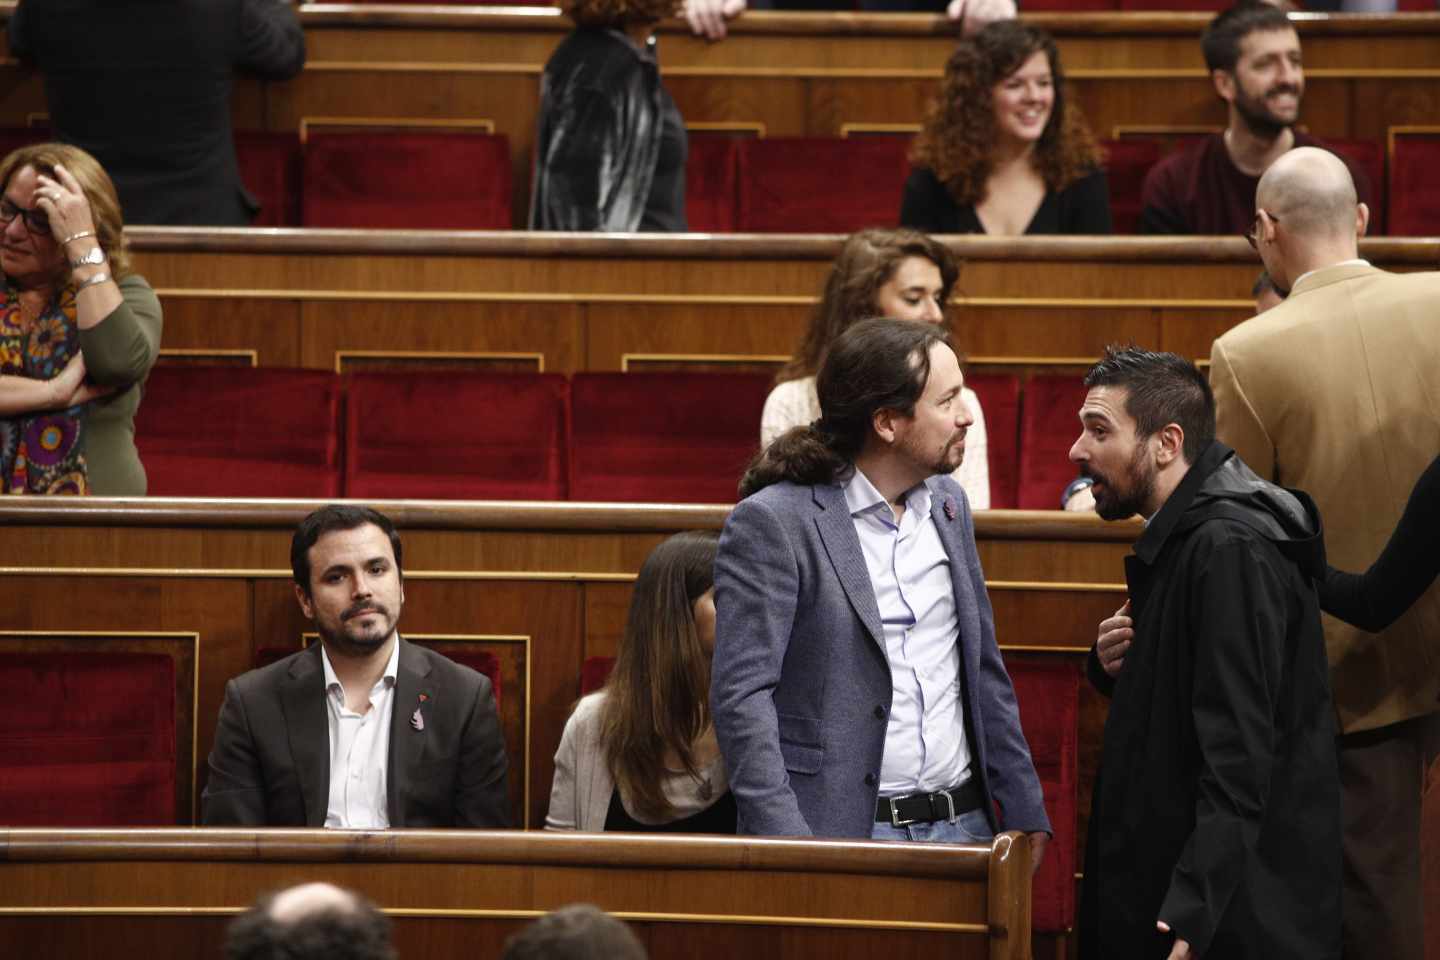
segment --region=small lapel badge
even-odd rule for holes
[[[421,692],[418,697],[419,704],[413,712],[410,722],[413,729],[420,731],[424,731],[424,719],[421,710],[423,706],[429,699],[428,694]]]
[[[943,509],[947,519],[953,521],[957,515],[957,507],[956,502],[953,497],[947,496],[944,501],[943,505]]]

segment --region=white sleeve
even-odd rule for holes
[[[978,396],[968,388],[963,388],[961,396],[971,411],[974,421],[967,431],[964,460],[952,476],[965,491],[972,510],[989,510],[991,502],[988,463],[987,440],[985,420]]]

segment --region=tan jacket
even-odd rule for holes
[[[1213,343],[1210,374],[1217,405],[1217,433],[1261,476],[1309,492],[1321,510],[1330,565],[1362,571],[1376,559],[1393,529],[1416,480],[1440,450],[1440,273],[1391,274],[1360,263],[1326,267],[1302,279],[1282,305],[1231,330]],[[1440,586],[1438,582],[1392,628],[1376,636],[1325,617],[1326,641],[1338,718],[1344,733],[1377,728],[1440,709]]]

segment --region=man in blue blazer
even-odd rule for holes
[[[1037,866],[1050,831],[1037,775],[1021,731],[1013,689],[1000,657],[965,493],[948,475],[959,465],[971,416],[959,396],[964,383],[956,355],[937,325],[868,319],[850,327],[833,345],[816,380],[823,417],[776,439],[752,464],[741,484],[742,499],[726,522],[715,567],[717,628],[711,695],[714,722],[739,810],[741,833],[983,843],[1002,827],[1030,833]]]

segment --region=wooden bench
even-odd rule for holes
[[[0,830],[0,938],[12,955],[84,956],[98,952],[111,956],[217,956],[227,922],[266,891],[320,879],[358,890],[391,915],[400,956],[453,960],[497,957],[505,938],[548,910],[575,902],[592,902],[630,922],[654,958],[817,957],[929,956],[949,960],[1019,960],[1030,956],[1030,853],[1023,834],[1002,834],[989,847],[643,835],[433,831],[372,832],[205,830],[68,831]]]

